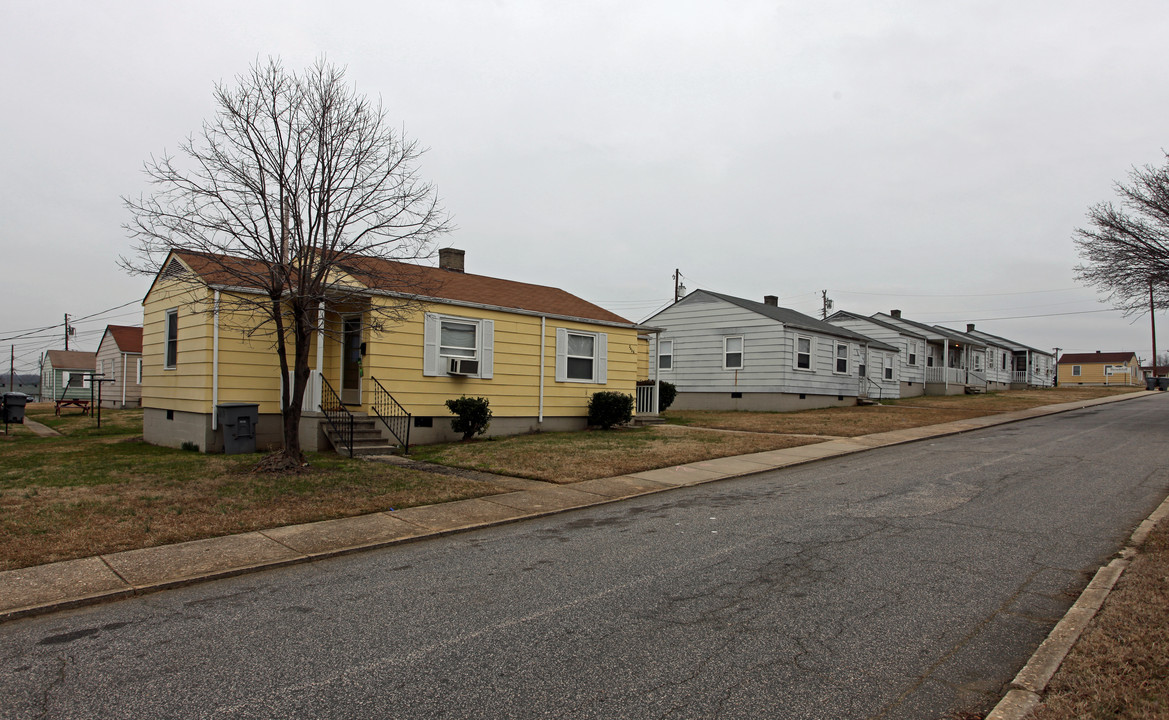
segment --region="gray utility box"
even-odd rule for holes
[[[233,454],[252,453],[256,452],[256,426],[258,422],[258,404],[248,403],[229,403],[217,405],[217,415],[218,423],[223,433],[224,449],[225,454]]]
[[[27,397],[21,393],[4,393],[3,398],[2,407],[3,423],[12,423],[23,424],[24,420]]]

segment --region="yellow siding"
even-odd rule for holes
[[[209,412],[210,403],[211,347],[211,322],[207,310],[210,306],[210,292],[205,286],[175,281],[159,281],[144,302],[142,399],[145,407],[194,412]],[[176,309],[178,320],[178,348],[176,369],[165,369],[165,314],[169,309]]]
[[[648,337],[643,336],[639,336],[637,346],[637,373],[636,377],[641,380],[650,379],[649,372],[649,342]]]
[[[1099,385],[1143,385],[1144,381],[1140,373],[1138,364],[1135,358],[1124,364],[1130,368],[1130,375],[1105,376],[1104,367],[1114,365],[1118,363],[1061,363],[1058,367],[1059,386],[1072,386],[1084,384]],[[1077,364],[1081,370],[1080,375],[1073,375],[1073,368]]]
[[[422,312],[382,333],[372,333],[366,360],[366,376],[376,378],[411,413],[423,416],[447,416],[445,401],[463,395],[488,397],[493,413],[499,417],[531,417],[539,414],[540,318],[503,312],[436,305],[426,310],[452,316],[494,321],[494,369],[492,379],[462,378],[449,376],[427,377],[422,376],[424,329]],[[635,330],[548,319],[544,335],[544,416],[583,416],[587,414],[587,402],[593,393],[604,390],[616,390],[633,395],[637,372],[637,342]],[[608,333],[607,384],[555,382],[556,329],[561,327],[572,330]],[[363,400],[369,403],[372,383],[365,383]]]
[[[488,397],[496,417],[534,417],[540,413],[540,317],[433,304],[426,311],[494,322],[493,378],[423,377],[424,314],[420,311],[380,332],[365,330],[367,346],[362,387],[364,410],[373,400],[372,378],[376,378],[412,415],[445,417],[449,414],[444,401],[464,395]],[[143,360],[143,404],[147,407],[202,413],[212,413],[213,317],[209,311],[214,293],[205,287],[182,282],[159,283],[150,293],[144,307]],[[552,417],[583,417],[591,394],[605,389],[633,394],[637,378],[647,376],[646,343],[638,341],[636,330],[548,319],[544,334],[544,415]],[[233,297],[225,293],[220,303],[218,403],[257,402],[261,413],[279,413],[281,381],[273,334],[258,313],[233,306]],[[556,329],[607,333],[607,384],[556,382]],[[323,375],[335,390],[340,390],[341,340],[341,313],[327,311]],[[176,369],[163,369],[165,311],[178,307],[179,325],[178,361]],[[309,366],[318,368],[315,336],[309,354]]]

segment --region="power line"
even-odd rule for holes
[[[1019,295],[1062,292],[1084,289],[1077,287],[1072,288],[1056,289],[1025,291],[993,293],[980,293],[968,294],[952,293],[930,294],[892,293],[884,293],[838,290],[833,291],[842,294],[866,295],[900,297],[989,297]]]
[[[1120,312],[1119,310],[1111,308],[1106,309],[1083,311],[1018,316],[986,318],[972,318],[941,320],[932,320],[924,321],[929,324],[946,323],[979,322],[998,320],[1024,319],[1050,317],[1070,315],[1076,315],[1111,312]]]

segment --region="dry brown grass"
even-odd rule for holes
[[[21,433],[0,444],[0,569],[10,569],[78,557],[378,511],[487,495],[505,491],[491,484],[415,471],[390,465],[350,460],[330,454],[310,454],[311,466],[306,472],[287,474],[259,474],[251,472],[261,455],[208,455],[145,445],[136,436],[141,434],[141,411],[104,411],[100,434],[89,419],[70,416],[54,423],[68,435],[60,438],[39,438]]]
[[[669,411],[664,415],[670,422],[691,426],[766,433],[793,434],[808,434],[849,437],[936,424],[1045,405],[1089,399],[1131,392],[1138,388],[1061,388],[1040,390],[1009,391],[979,395],[925,396],[904,399],[873,406],[855,406],[791,412],[751,412]]]
[[[1037,720],[1105,719],[1144,720],[1164,720],[1169,717],[1169,521],[1163,521],[1149,536],[1140,552],[1123,574],[1096,618],[1070,652],[1048,687],[1043,703],[1034,715]]]
[[[791,447],[818,442],[816,438],[730,433],[663,425],[644,428],[630,428],[569,433],[545,433],[465,443],[455,443],[415,448],[414,453],[419,458],[454,466],[513,476],[563,483],[620,475],[703,460]]]

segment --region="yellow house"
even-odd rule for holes
[[[345,256],[331,282],[346,291],[316,307],[316,330],[308,349],[311,371],[300,430],[303,449],[328,449],[327,428],[334,411],[364,419],[380,433],[414,444],[457,439],[445,401],[462,395],[488,398],[493,415],[488,435],[578,429],[586,426],[588,401],[595,392],[606,390],[634,395],[638,371],[638,325],[560,289],[464,273],[462,250],[444,249],[437,269],[361,256]],[[278,447],[282,441],[281,408],[282,379],[275,347],[276,333],[240,298],[258,299],[245,280],[256,264],[245,259],[172,250],[144,300],[142,406],[146,441],[173,447],[192,442],[204,451],[222,451],[225,441],[215,408],[236,403],[258,404],[257,446]],[[404,302],[405,307],[385,323],[376,320]]]
[[[1066,353],[1058,359],[1058,383],[1059,387],[1086,385],[1110,386],[1115,385],[1127,385],[1144,386],[1145,382],[1136,354],[1132,352],[1097,352],[1091,353]]]

